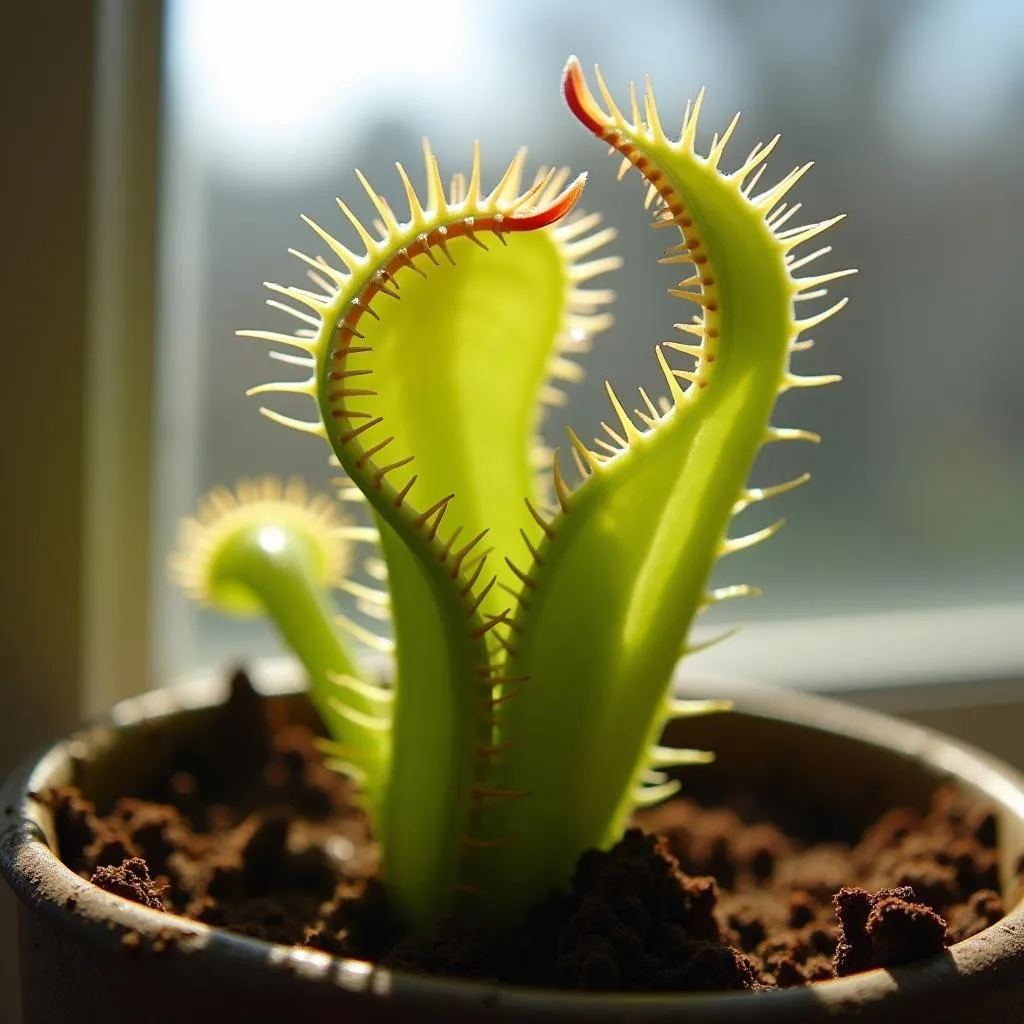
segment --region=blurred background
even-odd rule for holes
[[[798,360],[804,371],[843,373],[841,387],[785,396],[777,420],[821,432],[823,448],[786,444],[765,451],[755,479],[769,484],[811,469],[813,485],[748,515],[752,528],[786,514],[790,528],[724,569],[723,582],[757,582],[767,596],[719,610],[719,617],[769,619],[995,603],[1024,597],[1024,544],[1019,533],[1024,492],[1024,310],[1018,300],[1024,169],[1024,8],[998,0],[977,7],[940,2],[834,4],[652,1],[639,18],[624,4],[520,2],[511,18],[498,5],[455,0],[394,0],[386,28],[373,7],[319,0],[280,5],[249,0],[181,1],[168,5],[159,245],[156,503],[154,529],[154,647],[157,678],[246,650],[272,650],[267,632],[205,615],[162,584],[161,564],[179,518],[209,486],[245,474],[297,472],[326,488],[330,475],[321,445],[260,419],[243,388],[272,376],[264,346],[232,337],[239,325],[283,330],[286,317],[263,307],[262,281],[302,282],[303,268],[285,250],[316,245],[299,212],[343,233],[350,230],[333,204],[336,194],[367,215],[368,204],[350,169],[359,166],[381,193],[400,199],[395,160],[418,172],[422,136],[432,139],[444,173],[466,169],[473,138],[479,138],[492,183],[521,142],[535,161],[592,171],[583,203],[616,227],[624,268],[604,280],[618,291],[615,326],[599,338],[568,408],[548,417],[549,436],[557,442],[567,421],[591,437],[608,409],[600,380],[608,376],[623,390],[657,379],[652,349],[681,311],[665,291],[679,276],[654,262],[666,242],[647,228],[639,177],[616,182],[617,163],[572,120],[558,94],[558,74],[568,53],[599,64],[618,96],[649,72],[670,125],[703,83],[709,87],[700,145],[743,109],[730,157],[737,166],[755,142],[781,131],[784,140],[768,165],[776,177],[810,158],[817,164],[796,195],[811,220],[846,211],[849,220],[824,239],[837,249],[821,269],[858,266],[861,276],[837,284],[852,295],[851,307],[818,331],[818,347]],[[346,40],[326,59],[315,59],[315,38]]]
[[[0,771],[34,745],[128,693],[206,664],[280,651],[269,630],[202,614],[166,585],[164,565],[179,520],[211,485],[258,473],[299,474],[325,490],[331,477],[323,444],[265,422],[242,391],[272,373],[261,345],[233,337],[236,327],[284,329],[260,282],[301,283],[302,268],[285,249],[311,246],[300,212],[343,234],[334,195],[369,213],[351,168],[360,167],[383,195],[399,199],[396,159],[422,183],[420,138],[430,136],[445,175],[465,169],[476,137],[491,184],[521,143],[534,163],[591,170],[583,205],[618,228],[615,325],[599,337],[568,407],[547,417],[551,441],[570,423],[586,437],[607,413],[600,380],[610,376],[621,390],[656,381],[652,348],[680,317],[670,269],[655,265],[665,240],[647,229],[639,178],[615,182],[617,163],[574,122],[558,95],[558,73],[570,52],[601,67],[616,96],[650,73],[667,126],[702,84],[708,87],[700,146],[740,108],[744,117],[723,163],[731,170],[757,141],[782,133],[766,182],[811,159],[817,164],[795,192],[809,221],[847,212],[819,269],[861,268],[833,291],[852,296],[849,308],[816,332],[817,347],[797,357],[801,372],[841,372],[843,385],[784,396],[775,421],[821,432],[823,446],[775,445],[755,467],[755,484],[775,483],[810,469],[814,483],[745,516],[752,530],[783,514],[790,525],[773,541],[728,561],[718,581],[757,583],[766,596],[717,609],[716,620],[751,623],[737,639],[694,660],[694,671],[736,672],[838,693],[950,729],[1017,760],[1024,672],[1024,307],[1019,286],[1024,208],[1024,6],[1005,0],[860,0],[856,3],[654,0],[645,3],[458,0],[393,0],[384,7],[340,0],[15,0],[6,6],[0,48],[4,119],[2,293],[4,542],[8,558],[0,585]]]

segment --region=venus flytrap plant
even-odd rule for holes
[[[389,736],[375,725],[386,714],[391,694],[368,686],[333,624],[332,588],[340,588],[363,598],[361,590],[348,579],[353,544],[377,540],[376,530],[343,522],[333,501],[325,496],[310,497],[302,481],[292,479],[283,488],[278,480],[269,479],[240,482],[234,493],[218,487],[203,499],[196,517],[184,520],[180,529],[180,550],[170,560],[171,575],[195,601],[239,617],[263,614],[270,618],[308,671],[311,699],[332,736],[345,740],[329,747],[340,767],[360,783],[371,818],[376,819],[388,757]],[[359,764],[346,759],[347,754],[358,751]]]
[[[386,565],[397,669],[390,689],[363,676],[332,626],[326,600],[303,599],[300,623],[276,596],[260,599],[305,663],[340,756],[363,782],[383,854],[383,874],[393,904],[411,929],[427,929],[453,911],[501,922],[519,917],[550,888],[564,883],[582,851],[615,841],[635,805],[661,800],[676,788],[663,769],[707,759],[706,753],[660,748],[656,740],[671,717],[720,710],[720,703],[672,701],[669,680],[697,611],[750,588],[705,592],[715,560],[770,536],[780,524],[734,540],[725,538],[733,514],[806,480],[748,490],[747,473],[763,444],[815,435],[768,426],[776,398],[783,390],[837,379],[797,377],[789,369],[790,354],[810,344],[799,336],[838,310],[842,302],[804,320],[794,319],[794,304],[846,272],[798,278],[795,273],[825,250],[798,258],[793,251],[835,222],[787,228],[797,210],[782,201],[808,167],[798,168],[773,187],[754,192],[775,139],[727,174],[719,165],[736,120],[702,157],[694,148],[701,98],[687,111],[678,141],[664,134],[651,87],[622,114],[598,74],[603,106],[591,95],[577,61],[568,62],[564,95],[577,118],[647,180],[656,226],[678,233],[663,262],[691,270],[671,294],[698,307],[694,322],[675,325],[691,339],[655,348],[667,392],[656,402],[644,390],[632,414],[608,384],[613,417],[592,447],[568,431],[580,482],[568,484],[563,454],[546,455],[536,442],[539,411],[555,380],[580,374],[572,358],[606,322],[610,293],[583,284],[617,265],[613,257],[591,255],[612,237],[593,217],[570,218],[584,183],[550,171],[522,192],[520,153],[492,193],[482,191],[478,152],[468,179],[453,178],[447,194],[429,148],[425,203],[398,167],[409,209],[405,221],[359,176],[380,218],[373,234],[338,200],[361,243],[357,253],[309,221],[337,264],[295,253],[309,265],[318,291],[270,285],[287,302],[271,301],[304,324],[296,335],[254,330],[242,334],[297,348],[310,377],[252,389],[305,394],[318,407],[318,418],[303,423],[263,410],[273,419],[327,439],[340,466],[371,509]],[[245,582],[269,576],[242,563],[270,557],[264,546],[246,542],[242,559],[216,561]],[[676,352],[693,360],[693,369],[678,368]]]

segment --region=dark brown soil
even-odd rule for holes
[[[125,859],[119,866],[98,866],[91,876],[91,882],[100,888],[115,895],[131,900],[152,909],[165,910],[160,888],[150,876],[146,861],[137,857]]]
[[[641,991],[748,989],[792,986],[919,959],[978,932],[1004,915],[997,879],[995,815],[949,788],[938,790],[926,815],[901,807],[887,812],[853,843],[815,834],[813,822],[789,833],[752,813],[676,800],[645,814],[614,849],[581,857],[571,888],[539,905],[519,933],[494,935],[452,921],[428,939],[402,938],[392,921],[383,888],[374,879],[377,854],[349,783],[323,766],[310,728],[271,723],[241,672],[233,680],[232,698],[205,744],[181,748],[170,776],[156,786],[101,808],[71,787],[51,793],[61,857],[76,871],[111,893],[250,936],[311,947],[419,971],[547,987]]]

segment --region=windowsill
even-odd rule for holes
[[[683,676],[753,681],[848,699],[899,712],[917,709],[1020,703],[1024,709],[1024,602],[1008,602],[1000,604],[805,617],[748,623],[721,643],[683,659]],[[242,634],[212,645],[202,665],[257,661],[272,678],[291,678],[296,671],[294,658],[281,652],[269,630]],[[725,625],[696,630],[696,643],[726,632]],[[366,655],[372,661],[382,660],[380,655]]]
[[[1024,603],[1008,603],[984,606],[846,615],[749,624],[722,644],[688,657],[686,667],[699,674],[754,678],[770,683],[832,695],[884,692],[891,697],[900,694],[900,704],[948,705],[952,700],[976,703],[983,698],[1005,700],[1013,689],[1020,700],[1024,694]]]

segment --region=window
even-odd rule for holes
[[[839,388],[784,396],[775,419],[821,432],[822,448],[786,444],[764,452],[754,477],[768,484],[812,470],[814,484],[744,516],[753,529],[782,514],[792,523],[776,539],[719,567],[722,582],[756,582],[766,596],[716,610],[718,620],[754,620],[747,638],[703,657],[708,666],[815,683],[874,671],[859,655],[902,644],[901,671],[950,666],[936,639],[953,652],[986,651],[985,671],[1000,674],[1024,667],[1024,644],[1009,626],[1024,620],[1024,542],[1020,528],[1024,481],[1024,307],[1019,298],[1019,239],[1024,231],[1024,136],[1018,115],[1023,97],[1024,8],[998,0],[843,4],[695,4],[653,0],[642,9],[591,0],[554,5],[524,0],[514,10],[462,0],[391,0],[386,26],[375,7],[317,1],[173,0],[169,5],[159,293],[155,640],[159,679],[220,659],[277,649],[266,629],[201,614],[163,583],[162,559],[173,543],[175,524],[208,486],[246,475],[297,473],[326,489],[330,475],[323,446],[261,420],[243,388],[267,378],[266,352],[232,335],[241,326],[274,328],[278,315],[262,305],[261,280],[299,281],[302,269],[284,250],[314,245],[299,212],[343,231],[335,194],[367,213],[351,168],[359,166],[382,193],[399,195],[394,160],[418,169],[420,136],[429,135],[448,174],[465,167],[473,138],[480,138],[491,180],[519,143],[528,143],[533,160],[592,170],[584,201],[619,229],[616,325],[599,338],[563,420],[591,434],[606,411],[599,381],[608,376],[624,387],[655,380],[652,345],[669,335],[679,306],[665,294],[672,268],[656,266],[661,239],[647,229],[637,180],[615,181],[616,164],[570,119],[557,94],[558,71],[569,52],[601,65],[615,91],[649,71],[665,113],[708,85],[702,144],[741,107],[745,116],[728,153],[738,162],[757,140],[780,131],[784,139],[769,167],[779,176],[807,158],[818,162],[797,195],[811,220],[846,210],[850,219],[834,232],[830,268],[858,265],[850,308],[821,329],[818,347],[797,357],[806,372],[840,371],[846,380]],[[803,675],[787,659],[797,641],[765,624],[809,619],[802,636],[825,648]],[[560,436],[559,416],[551,416],[551,439]]]

